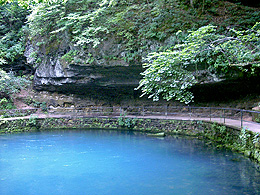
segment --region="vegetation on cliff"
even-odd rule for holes
[[[161,88],[151,87],[155,83],[145,77],[141,84],[144,88],[144,81],[149,83],[149,87],[144,89],[144,93],[151,93],[156,101],[160,93],[166,93],[166,99],[174,98],[188,103],[192,98],[192,94],[186,90],[197,81],[193,75],[183,66],[188,67],[187,63],[197,65],[206,62],[206,68],[223,69],[223,64],[237,64],[250,63],[257,60],[259,54],[255,46],[259,38],[258,25],[254,26],[260,19],[260,12],[259,8],[245,6],[236,1],[232,3],[228,1],[206,0],[119,0],[57,0],[53,1],[47,0],[16,0],[12,1],[2,0],[0,4],[0,65],[4,70],[9,70],[21,63],[25,63],[24,56],[26,44],[33,45],[34,51],[30,53],[30,59],[34,59],[34,64],[32,68],[36,68],[41,63],[45,56],[58,56],[67,63],[82,64],[92,64],[96,60],[94,54],[99,46],[104,41],[113,38],[122,48],[122,55],[112,56],[104,56],[108,59],[119,59],[130,65],[143,63],[143,58],[147,56],[151,68],[155,58],[161,60],[160,64],[166,64],[166,66],[156,66],[157,71],[166,73],[166,69],[170,68],[169,61],[172,57],[179,58],[183,53],[182,66],[177,66],[167,73],[167,80]],[[230,36],[241,39],[243,44],[230,39],[224,39]],[[248,66],[239,66],[238,72],[244,72],[248,70]],[[204,50],[212,41],[215,49]],[[228,54],[238,52],[238,60]],[[177,50],[184,51],[177,55],[170,53]],[[148,76],[151,72],[148,68],[144,75]],[[253,69],[255,65],[251,64],[250,71],[255,73]],[[158,78],[154,77],[157,86],[161,83],[156,81]],[[190,47],[196,48],[192,53]],[[237,30],[227,31],[227,28]],[[196,58],[191,57],[196,52]],[[25,73],[16,70],[21,75]],[[225,40],[218,42],[213,42],[216,40]],[[153,54],[147,55],[151,52],[158,52]],[[190,52],[189,57],[184,55]],[[221,67],[219,62],[223,60]],[[197,36],[197,41],[193,38]],[[199,36],[195,35],[200,32]]]
[[[219,31],[224,31],[226,27],[235,26],[239,30],[252,27],[260,19],[259,10],[222,1],[193,1],[192,5],[180,0],[155,0],[151,1],[143,0],[130,0],[126,1],[106,0],[98,0],[68,1],[61,0],[57,1],[47,1],[36,5],[32,7],[32,11],[28,18],[29,34],[31,41],[36,43],[40,50],[45,52],[45,55],[56,55],[57,50],[64,43],[64,39],[72,45],[64,51],[63,58],[69,62],[84,63],[91,64],[93,61],[91,52],[91,48],[96,47],[103,41],[112,37],[116,39],[118,43],[123,44],[124,55],[120,56],[106,56],[109,58],[121,58],[131,64],[140,63],[145,56],[151,51],[164,50],[176,44],[181,40],[180,36],[176,37],[174,34],[180,30],[184,31],[182,39],[186,34],[187,30],[195,30],[207,24],[218,25]],[[89,53],[88,59],[80,59],[80,53]],[[36,61],[40,62],[39,53],[35,52]],[[151,42],[156,42],[156,44],[151,44]]]
[[[231,76],[230,72],[240,74],[237,76],[245,76],[258,75],[260,66],[260,23],[256,23],[253,27],[247,30],[239,31],[234,29],[230,29],[224,34],[218,34],[215,26],[210,25],[202,27],[195,31],[191,31],[180,44],[176,44],[170,49],[164,52],[154,53],[149,54],[146,60],[147,62],[144,66],[146,69],[143,74],[143,78],[140,82],[139,88],[143,90],[143,95],[150,95],[155,101],[159,99],[159,95],[163,95],[166,100],[175,99],[189,104],[193,97],[192,93],[187,90],[197,82],[196,73],[200,64],[205,69],[210,70],[215,73],[219,73]]]

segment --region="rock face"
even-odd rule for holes
[[[69,42],[70,38],[64,33],[64,38],[61,42],[57,43],[54,42],[47,45],[38,46],[36,41],[30,44],[28,42],[25,54],[28,64],[34,64],[36,60],[32,54],[36,52],[41,62],[37,62],[34,79],[34,87],[36,90],[43,91],[59,92],[65,94],[73,94],[82,95],[92,100],[92,99],[105,100],[105,102],[110,102],[115,100],[119,102],[123,100],[137,98],[140,96],[140,92],[135,91],[134,88],[138,86],[141,77],[140,73],[143,71],[142,64],[142,57],[146,56],[148,52],[157,51],[159,47],[163,46],[172,45],[170,37],[163,42],[153,41],[147,41],[146,50],[137,50],[140,56],[128,61],[129,52],[124,44],[112,37],[105,40],[96,47],[90,47],[82,49],[77,48]],[[203,67],[198,67],[202,70],[196,72],[198,78],[200,83],[214,82],[219,81],[219,78],[209,72]],[[78,51],[76,55],[67,55],[74,51]]]
[[[124,91],[130,90],[129,93],[133,93],[134,88],[137,86],[141,78],[142,67],[140,62],[137,61],[131,64],[123,60],[124,54],[124,49],[121,44],[115,43],[116,41],[112,39],[109,40],[105,41],[97,48],[92,48],[87,51],[85,50],[79,54],[70,62],[69,62],[60,56],[65,53],[67,48],[74,49],[71,45],[65,41],[56,48],[50,48],[51,52],[47,53],[45,48],[40,48],[32,44],[28,44],[25,54],[27,58],[27,62],[32,64],[36,61],[31,56],[32,52],[37,50],[37,53],[40,54],[41,61],[36,67],[34,79],[34,87],[36,90],[53,91],[65,93],[85,95],[93,94],[93,90],[98,90],[99,95],[106,90],[110,93],[121,91],[124,89]]]
[[[54,63],[50,60],[51,63],[45,63],[40,66],[36,69],[34,83],[35,88],[38,90],[56,91],[65,92],[77,93],[84,94],[84,91],[82,91],[81,87],[88,88],[99,87],[106,88],[115,87],[130,86],[134,87],[137,86],[140,79],[141,66],[97,66],[93,65],[89,66],[84,66],[75,64],[71,64],[66,67],[63,67],[59,59],[56,59]]]

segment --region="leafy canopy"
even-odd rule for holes
[[[142,96],[147,95],[155,101],[159,100],[160,95],[167,100],[175,99],[187,104],[191,102],[194,98],[192,94],[189,90],[196,82],[197,84],[196,72],[198,65],[202,64],[212,70],[216,71],[220,69],[222,73],[228,74],[231,67],[236,67],[238,71],[246,73],[253,76],[259,68],[260,64],[260,23],[256,23],[251,29],[240,31],[234,29],[230,29],[224,34],[217,33],[217,27],[212,25],[208,25],[200,28],[194,31],[190,31],[188,35],[180,43],[175,45],[170,49],[164,52],[155,52],[149,54],[143,66],[146,70],[142,73],[143,77],[137,89],[142,89]],[[181,35],[179,31],[176,36]]]
[[[19,0],[19,3],[26,2],[31,6],[31,13],[28,17],[28,30],[29,38],[35,50],[35,67],[44,59],[44,55],[60,55],[67,63],[90,64],[99,60],[100,56],[96,56],[96,50],[100,49],[99,44],[106,40],[113,38],[119,44],[123,51],[122,55],[110,54],[105,57],[123,60],[132,65],[140,64],[142,56],[146,56],[148,52],[155,51],[160,47],[169,48],[171,36],[179,30],[196,29],[204,25],[217,21],[221,10],[226,10],[224,15],[231,14],[230,20],[221,17],[221,29],[231,25],[246,26],[251,26],[260,19],[259,11],[254,9],[241,7],[234,4],[226,6],[226,2],[214,0],[194,0],[192,6],[185,0],[29,0],[23,1]],[[88,58],[85,54],[91,54]],[[59,50],[63,48],[64,52]]]

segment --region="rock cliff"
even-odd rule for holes
[[[176,44],[180,44],[186,35],[188,29],[196,29],[209,23],[219,26],[221,30],[250,19],[250,25],[259,20],[254,8],[244,8],[233,3],[218,1],[207,2],[207,6],[199,4],[193,7],[182,1],[83,1],[71,0],[60,3],[55,2],[51,3],[44,2],[34,7],[28,18],[28,39],[25,55],[27,59],[27,63],[32,64],[35,69],[34,82],[34,88],[38,90],[84,95],[93,98],[102,98],[106,96],[110,99],[125,97],[139,97],[138,92],[134,91],[141,78],[143,58],[149,53],[155,51],[165,51]],[[220,81],[224,77],[211,72],[205,66],[190,70],[195,72],[200,84]],[[233,12],[239,13],[239,17],[232,17],[233,21],[228,19]],[[242,14],[241,10],[247,10],[248,14]]]
[[[107,90],[125,88],[131,90],[130,94],[138,84],[141,77],[142,67],[140,61],[137,61],[129,63],[123,60],[124,54],[124,48],[122,48],[121,44],[115,43],[115,40],[108,40],[103,43],[97,48],[92,48],[88,51],[83,51],[74,59],[70,62],[62,58],[60,54],[69,52],[65,49],[73,47],[66,41],[65,41],[46,55],[46,48],[37,47],[35,44],[28,44],[25,54],[27,58],[27,62],[32,64],[35,63],[35,59],[31,57],[33,52],[36,51],[40,54],[41,62],[35,67],[34,88],[38,90],[52,91],[66,93],[83,94],[89,94],[94,88],[100,90]]]

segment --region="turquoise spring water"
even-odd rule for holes
[[[118,194],[126,195],[131,194],[146,195],[158,194],[162,195],[173,194],[216,194],[220,195],[229,194],[260,194],[260,173],[257,169],[257,165],[240,155],[221,149],[206,145],[203,141],[182,137],[168,137],[161,139],[149,137],[142,133],[122,131],[87,130],[68,130],[64,131],[53,131],[4,135],[0,136],[0,195],[13,194],[38,194],[77,194],[102,195],[107,194],[111,195]]]

